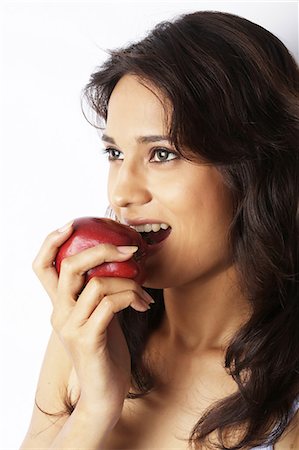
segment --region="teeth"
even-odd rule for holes
[[[159,231],[161,227],[160,224],[152,224],[151,228],[153,232],[154,231],[155,232]]]
[[[148,232],[152,231],[157,232],[161,229],[166,230],[170,226],[164,223],[159,224],[155,223],[157,224],[147,224],[135,226],[130,225],[130,227],[141,233],[142,232]]]

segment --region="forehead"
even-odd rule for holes
[[[121,78],[114,88],[108,103],[108,112],[106,128],[108,134],[108,129],[114,133],[119,129],[123,129],[137,128],[140,134],[156,133],[167,134],[167,130],[171,111],[169,101],[152,85],[139,80],[136,76],[128,74]]]

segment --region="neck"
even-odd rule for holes
[[[193,352],[216,349],[225,349],[235,332],[249,319],[251,311],[250,305],[241,293],[237,285],[236,274],[233,266],[211,278],[202,278],[183,286],[164,289],[165,314],[162,329],[170,346],[175,349]]]

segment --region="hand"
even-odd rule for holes
[[[59,278],[53,264],[59,247],[70,237],[72,231],[71,227],[61,233],[57,230],[48,235],[34,261],[32,266],[51,299],[53,304],[52,325],[61,340],[73,363],[79,383],[81,392],[78,405],[86,411],[96,413],[100,410],[112,415],[117,419],[121,413],[124,401],[131,385],[131,364],[129,351],[122,331],[115,314],[125,308],[130,306],[139,311],[147,311],[151,298],[137,283],[130,279],[112,278],[93,278],[84,286],[85,274],[88,270],[104,262],[124,261],[130,258],[134,252],[124,253],[112,244],[102,244],[85,250],[62,261]]]

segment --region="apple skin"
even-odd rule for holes
[[[133,254],[131,259],[121,262],[106,262],[87,271],[85,284],[93,277],[112,277],[129,278],[134,280],[141,285],[145,278],[145,272],[144,265],[147,254],[148,248],[146,243],[138,232],[128,226],[119,223],[111,219],[90,217],[82,217],[74,220],[73,227],[73,233],[69,238],[59,249],[54,264],[59,275],[60,271],[61,261],[66,257],[74,255],[86,249],[102,243],[109,243],[118,246],[129,246],[134,245],[138,246],[137,252]]]

